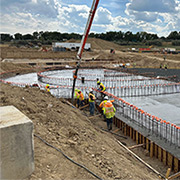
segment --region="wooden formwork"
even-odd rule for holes
[[[157,143],[152,141],[127,124],[116,117],[114,117],[113,121],[116,127],[117,127],[123,131],[124,135],[128,136],[135,141],[136,141],[136,144],[144,144],[144,148],[149,152],[150,157],[155,157],[159,159],[165,165],[166,165],[172,169],[175,173],[180,171],[180,160],[165,149],[164,149],[158,145],[157,144]]]

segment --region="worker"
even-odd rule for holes
[[[97,84],[99,86],[98,89],[99,91],[104,92],[106,89],[104,85],[103,86],[103,82],[102,84],[98,79]]]
[[[76,88],[75,91],[74,97],[76,101],[75,103],[77,108],[78,107],[80,106],[80,98],[79,100],[80,96],[81,95],[77,92],[79,91],[81,91]]]
[[[97,90],[101,92],[101,99],[106,95],[104,93],[106,89],[103,83],[102,84],[99,80],[97,81],[98,89]]]
[[[89,97],[89,107],[90,115],[94,116],[92,115],[94,115],[95,105],[95,100],[96,98],[94,94],[93,95],[93,91],[91,88],[88,95]]]
[[[50,85],[48,84],[46,84],[45,88],[47,92],[50,92]]]
[[[103,109],[103,114],[104,114],[106,119],[107,125],[108,130],[112,130],[112,120],[115,115],[116,110],[111,101],[109,100],[107,100],[103,106],[102,111]]]
[[[101,102],[99,106],[102,110],[101,114],[102,113],[103,115],[103,107],[104,107],[106,102],[109,100],[108,96],[105,96],[103,101]],[[106,118],[104,114],[104,121],[106,121]],[[114,100],[110,100],[111,103],[115,101]]]
[[[78,107],[81,106],[83,106],[85,104],[84,100],[84,96],[82,92],[79,90],[78,89],[79,99],[79,103]]]

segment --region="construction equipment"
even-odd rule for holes
[[[71,96],[72,102],[73,104],[74,90],[77,77],[78,70],[80,66],[82,53],[84,49],[87,38],[92,24],[95,13],[99,2],[99,0],[93,0],[92,6],[90,11],[87,23],[85,29],[81,42],[81,44],[79,50],[77,54],[77,59],[79,60],[77,65],[76,70],[73,76],[74,80],[73,81],[72,96],[72,98]]]

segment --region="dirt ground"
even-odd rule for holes
[[[120,46],[112,42],[105,41],[100,39],[90,38],[86,41],[91,44],[91,50],[90,52],[84,51],[82,57],[82,61],[88,59],[109,59],[113,61],[115,61],[119,63],[129,63],[132,65],[131,66],[135,63],[137,67],[152,67],[159,68],[161,64],[162,66],[166,64],[168,68],[176,68],[174,69],[180,68],[180,54],[166,54],[166,58],[164,61],[164,54],[158,53],[144,53],[132,52],[128,52],[128,47],[126,47]],[[77,52],[73,52],[69,51],[67,52],[52,52],[52,49],[47,52],[44,52],[38,50],[40,49],[26,48],[18,48],[13,46],[7,47],[7,45],[1,45],[0,47],[1,61],[5,62],[24,63],[40,62],[65,61],[77,61],[76,56]],[[114,49],[115,50],[115,54],[110,53],[110,49]],[[71,40],[68,42],[79,42],[81,41]]]
[[[102,130],[99,127],[106,129],[106,123],[104,122],[102,117],[89,118],[88,108],[82,111],[69,105],[64,99],[58,99],[46,92],[37,88],[21,88],[1,83],[0,94],[0,106],[13,105],[33,121],[34,127],[34,133],[42,138],[49,143],[62,151],[76,162],[84,166],[102,179],[106,179],[149,180],[154,180],[159,179],[159,177],[127,152],[124,148],[121,147],[117,141],[118,140],[122,142],[127,146],[131,146],[135,144],[131,139],[120,138]],[[97,178],[84,169],[71,162],[59,152],[43,143],[39,138],[35,137],[34,138],[35,172],[31,176],[26,178],[26,180],[46,180],[53,179],[60,180],[64,179],[73,180],[97,179]],[[149,158],[148,153],[142,148],[138,148],[133,150],[135,152],[162,174],[165,174],[167,169],[163,164],[156,159]],[[99,49],[94,49],[94,51],[85,53],[86,58],[95,56],[102,59],[105,55],[105,51],[109,55],[108,49],[113,47],[107,43],[104,49],[100,49],[105,42],[99,43],[97,40],[96,44]],[[0,72],[9,71],[28,67],[29,69],[30,66],[23,63],[21,64],[14,64],[13,60],[10,62],[1,62],[0,67]],[[146,64],[146,59],[144,54],[136,54],[134,55],[130,53],[125,56],[124,52],[117,51],[114,58],[117,56],[125,60],[131,60],[131,58],[137,58],[137,63],[142,61]],[[172,64],[175,64],[180,67],[179,59],[172,58]],[[75,55],[70,54],[70,58]],[[113,131],[117,128],[113,127]],[[116,132],[121,134],[121,131]],[[122,46],[118,48],[121,50]]]

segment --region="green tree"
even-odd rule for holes
[[[14,34],[15,40],[22,40],[22,35],[23,34],[18,33]]]
[[[13,36],[9,34],[0,34],[0,38],[2,42],[4,41],[5,42],[9,42],[9,41],[13,40]]]
[[[180,32],[174,31],[172,32],[171,32],[167,38],[167,39],[171,39],[176,40],[180,39]]]
[[[22,36],[22,39],[25,40],[33,40],[35,38],[30,34],[26,34]]]

